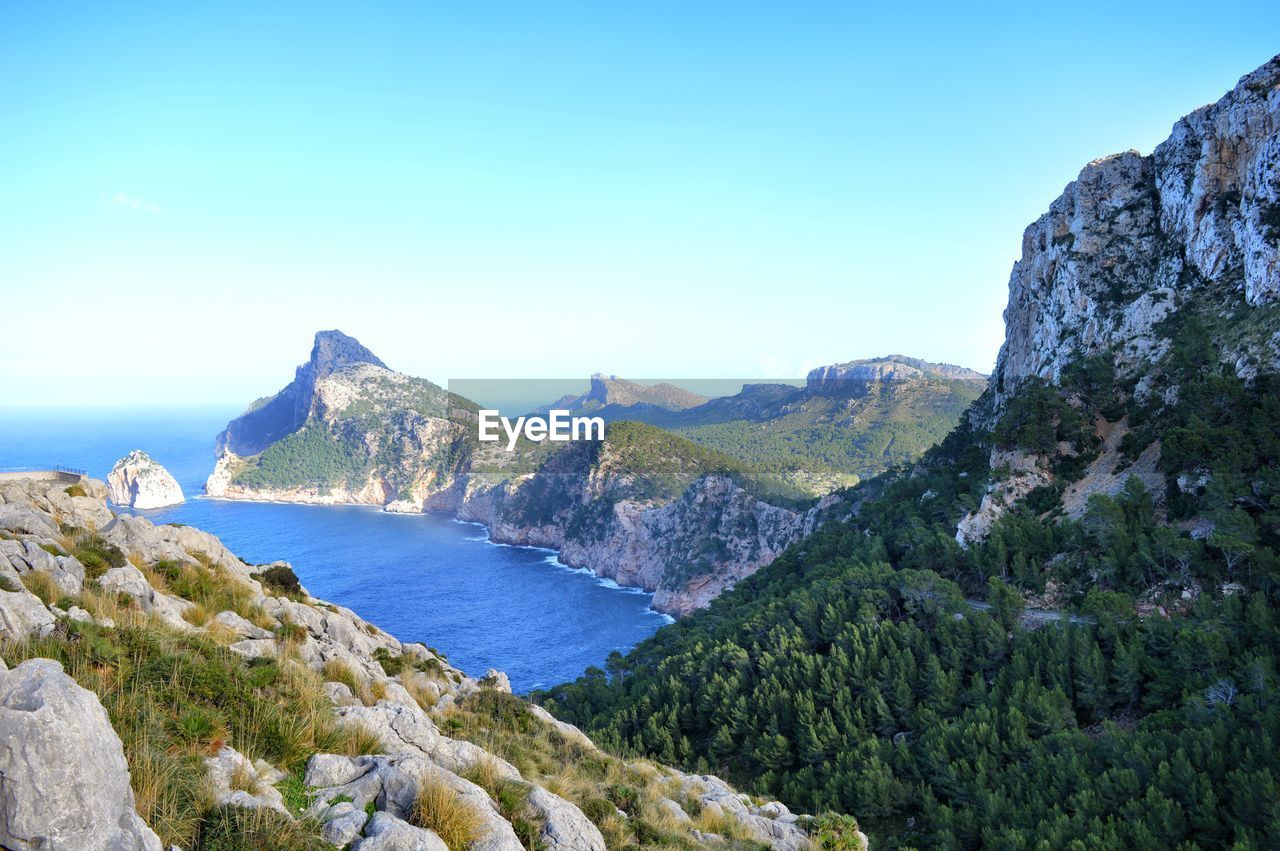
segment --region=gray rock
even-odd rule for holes
[[[143,612],[154,614],[170,626],[186,631],[193,630],[193,626],[182,617],[183,612],[194,607],[192,603],[183,599],[169,596],[152,588],[146,578],[137,567],[129,564],[123,567],[108,569],[99,580],[102,590],[123,594],[133,599]]]
[[[380,700],[375,706],[369,707],[360,705],[340,706],[334,710],[339,724],[344,726],[356,724],[363,725],[379,737],[391,753],[407,752],[428,755],[434,750],[440,738],[438,731],[428,715],[415,704],[411,706]]]
[[[274,639],[246,639],[227,645],[230,650],[248,658],[271,658],[278,655],[279,649],[278,642]]]
[[[344,785],[360,777],[366,770],[356,764],[352,758],[335,754],[316,754],[308,760],[304,781],[308,787],[319,788]]]
[[[526,800],[529,806],[541,817],[543,824],[540,834],[548,848],[566,851],[605,851],[606,845],[603,837],[598,828],[572,803],[540,787],[533,786]]]
[[[360,702],[354,695],[349,686],[344,683],[334,682],[329,681],[323,684],[324,691],[331,702],[336,706],[347,706],[360,704]]]
[[[257,626],[233,611],[228,610],[220,612],[211,619],[211,623],[216,623],[245,638],[258,639],[267,639],[272,638],[272,633],[268,630]]]
[[[490,688],[502,692],[511,694],[511,685],[508,676],[503,672],[491,668],[480,678],[479,682],[482,687]]]
[[[271,784],[282,777],[283,773],[261,761],[256,764],[229,746],[224,746],[213,756],[204,759],[208,774],[209,783],[218,804],[230,804],[247,808],[270,808],[288,816],[281,792]],[[232,789],[237,776],[247,782],[251,789]]]
[[[57,524],[50,515],[43,513],[28,505],[16,504],[1,504],[0,509],[0,529],[14,533],[39,535],[50,537],[56,536],[59,532]]]
[[[431,831],[416,827],[400,819],[383,812],[377,812],[369,820],[365,830],[365,836],[353,847],[353,851],[448,851],[448,847],[438,835]]]
[[[345,802],[331,806],[322,817],[323,823],[322,836],[327,842],[342,849],[359,838],[369,817],[362,809],[356,809],[352,803]]]
[[[38,598],[19,584],[19,591],[0,591],[0,637],[17,640],[40,633],[53,625],[54,617]]]
[[[669,817],[677,822],[686,824],[691,822],[691,818],[680,804],[673,800],[668,798],[663,798],[658,801],[658,808]]]
[[[0,776],[4,780],[0,803],[0,846],[18,851],[41,849],[84,849],[161,851],[161,841],[136,813],[129,772],[121,743],[96,696],[75,683],[54,660],[32,659],[0,675],[0,742]]]

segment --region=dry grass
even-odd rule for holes
[[[434,831],[452,851],[463,851],[467,845],[479,837],[483,824],[482,818],[472,805],[446,784],[434,777],[426,777],[421,783],[410,819],[414,824]]]
[[[258,795],[262,789],[257,774],[246,760],[239,762],[229,777],[229,784],[232,790],[244,791],[252,795]]]
[[[344,724],[337,729],[340,735],[340,740],[330,752],[337,753],[348,756],[358,756],[368,754],[384,753],[387,749],[379,735],[366,725],[360,723]]]
[[[360,695],[363,703],[367,706],[371,706],[388,696],[388,692],[386,681],[382,680],[373,680],[368,683],[368,688]]]
[[[197,627],[202,627],[209,623],[212,617],[208,610],[199,604],[195,604],[183,611],[182,616],[186,621]]]
[[[353,695],[358,695],[361,691],[361,681],[353,669],[346,662],[336,659],[331,659],[325,663],[322,672],[322,676],[325,681],[342,683],[350,689]]]
[[[63,593],[51,575],[43,571],[32,570],[22,575],[21,580],[25,587],[47,605],[55,604],[63,595]]]
[[[206,634],[213,640],[222,645],[228,645],[236,642],[242,639],[242,635],[230,627],[223,623],[211,619],[204,627]]]
[[[431,710],[439,700],[439,690],[431,685],[429,676],[415,672],[406,672],[401,675],[401,683],[422,709]]]

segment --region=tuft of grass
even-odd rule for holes
[[[347,756],[356,756],[381,753],[386,752],[386,746],[376,732],[366,725],[359,723],[354,723],[340,726],[334,745],[328,752],[337,753]]]
[[[214,752],[225,742],[228,732],[225,719],[221,711],[200,705],[193,705],[181,711],[173,722],[172,726],[175,735],[178,740],[188,745]]]
[[[212,617],[208,610],[198,604],[196,604],[183,611],[182,616],[186,621],[197,627],[202,627],[209,623]]]
[[[71,530],[71,534],[66,543],[71,552],[83,565],[86,571],[86,578],[93,579],[98,578],[109,569],[124,566],[129,562],[122,550],[96,535],[82,530]]]
[[[81,483],[76,483],[66,488],[65,492],[68,496],[75,497],[84,497],[88,496],[88,492]]]
[[[348,687],[354,695],[359,695],[361,691],[361,682],[353,669],[346,662],[331,658],[323,667],[322,676],[325,681],[342,683]]]
[[[21,580],[24,586],[47,605],[55,604],[63,595],[61,590],[51,575],[47,572],[32,570],[22,575]]]
[[[244,791],[252,795],[258,795],[261,791],[259,778],[247,760],[239,763],[230,775],[229,784],[232,790]]]
[[[245,808],[227,805],[212,808],[201,824],[193,845],[193,851],[258,851],[269,848],[278,851],[331,851],[333,847],[326,843],[317,835],[315,826],[306,820],[294,821],[269,808]]]
[[[425,777],[420,785],[409,820],[417,825],[434,831],[452,851],[464,851],[467,845],[479,837],[483,824],[480,814],[452,788],[434,777]]]
[[[295,649],[306,641],[308,634],[307,627],[285,619],[276,630],[275,634],[286,652]]]
[[[401,683],[422,709],[431,710],[439,700],[439,692],[428,685],[428,678],[420,674],[407,673],[401,676]]]

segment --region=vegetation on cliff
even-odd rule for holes
[[[1173,847],[1185,842],[1262,848],[1276,838],[1275,778],[1280,775],[1280,691],[1273,675],[1280,646],[1280,404],[1275,374],[1244,381],[1223,363],[1220,340],[1193,306],[1164,326],[1173,343],[1155,372],[1159,382],[1136,402],[1135,380],[1115,380],[1104,358],[1080,360],[1057,387],[1029,380],[1008,402],[993,432],[968,422],[916,465],[873,481],[855,519],[823,529],[698,613],[578,681],[539,696],[550,708],[612,746],[720,771],[760,793],[779,794],[810,808],[855,811],[878,844],[948,847],[1098,844],[1114,847]],[[1132,422],[1121,466],[1159,437],[1164,493],[1150,493],[1134,478],[1116,495],[1094,494],[1080,520],[1064,519],[1056,507],[1063,488],[1098,454],[1092,422],[1109,417]],[[992,475],[987,459],[993,446],[1050,453],[1057,478],[998,519],[986,540],[964,549],[955,540],[956,521],[976,508]],[[1026,597],[1063,606],[1068,616],[1019,616]],[[964,601],[985,596],[988,609]]]

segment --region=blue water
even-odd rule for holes
[[[404,641],[419,641],[443,651],[454,664],[475,676],[492,666],[509,673],[514,689],[521,692],[575,678],[589,665],[601,665],[611,650],[625,651],[670,620],[649,609],[651,596],[561,565],[551,551],[490,544],[483,526],[460,523],[445,515],[393,515],[368,507],[233,502],[200,497],[203,483],[213,465],[213,438],[238,411],[233,409],[0,411],[0,469],[62,465],[84,469],[103,479],[117,458],[138,447],[172,471],[189,499],[183,506],[139,512],[155,522],[180,522],[212,532],[240,557],[251,563],[287,559],[312,594],[348,607]]]

